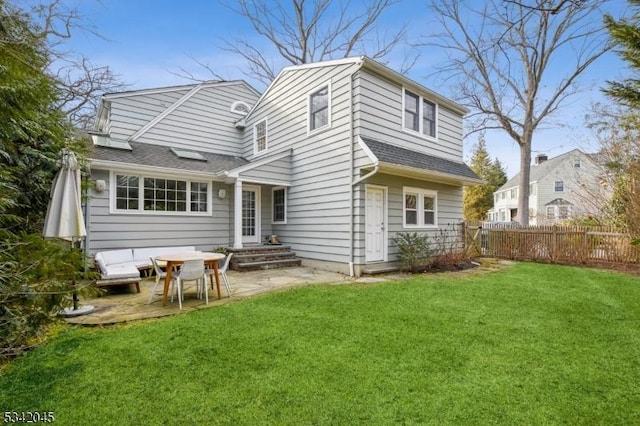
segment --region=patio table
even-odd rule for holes
[[[181,252],[172,254],[160,255],[156,257],[157,260],[166,262],[166,274],[163,292],[163,305],[166,305],[168,292],[172,276],[173,269],[182,264],[187,260],[199,259],[203,259],[205,263],[211,267],[212,266],[215,272],[215,277],[218,299],[221,298],[219,277],[218,270],[218,261],[225,258],[224,254],[220,253],[204,252],[197,251],[193,252]]]

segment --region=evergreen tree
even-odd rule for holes
[[[486,219],[487,212],[493,205],[493,192],[507,181],[507,177],[502,165],[498,159],[491,161],[484,138],[480,138],[475,146],[471,160],[470,167],[485,183],[480,185],[465,187],[464,196],[464,216],[465,220],[482,220]]]

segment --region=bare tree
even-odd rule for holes
[[[330,59],[342,58],[358,54],[366,54],[381,61],[405,40],[406,25],[391,33],[381,35],[375,28],[380,16],[400,0],[374,0],[366,2],[363,10],[355,11],[356,7],[349,1],[321,0],[292,0],[288,2],[275,2],[267,0],[239,0],[232,2],[222,2],[228,7],[250,23],[256,33],[271,46],[288,65],[295,65]],[[266,84],[274,80],[279,64],[258,44],[245,37],[225,41],[227,50],[241,56],[247,61],[249,70],[246,74]],[[415,58],[405,58],[405,71],[415,62]]]
[[[88,24],[76,8],[69,7],[63,0],[45,0],[32,3],[30,7],[26,8],[14,4],[9,7],[19,13],[28,14],[38,24],[34,35],[43,40],[47,50],[46,55],[49,61],[45,65],[46,72],[55,82],[60,92],[58,105],[74,125],[81,128],[87,128],[91,126],[97,110],[98,98],[102,93],[122,90],[127,87],[108,66],[95,65],[84,56],[64,49],[64,42],[72,37],[72,32],[77,31],[87,32],[97,37],[101,37],[93,26]]]
[[[579,77],[595,61],[611,48],[603,30],[601,6],[604,0],[537,0],[533,2],[488,0],[479,8],[462,8],[461,2],[453,0],[432,0],[432,8],[443,32],[432,36],[429,44],[443,49],[448,55],[446,62],[439,70],[457,90],[456,98],[471,109],[469,124],[471,132],[490,129],[503,129],[520,147],[520,169],[518,211],[518,221],[526,225],[529,220],[529,185],[532,141],[534,132],[560,109],[568,98],[579,91]]]

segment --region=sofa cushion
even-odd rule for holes
[[[106,265],[105,270],[101,274],[101,279],[112,279],[135,278],[140,278],[140,272],[134,263],[129,262],[127,263],[123,263]]]
[[[129,262],[133,262],[133,253],[132,249],[121,249],[119,250],[111,250],[105,251],[98,253],[100,254],[105,265],[108,266],[114,264],[119,264]]]

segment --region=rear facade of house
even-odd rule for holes
[[[94,134],[87,219],[88,234],[85,246],[89,254],[114,248],[194,245],[203,251],[223,247],[240,248],[263,243],[273,235],[290,247],[305,264],[358,276],[368,266],[396,261],[394,238],[399,232],[421,232],[434,236],[440,229],[462,220],[462,187],[480,181],[462,161],[462,107],[370,59],[361,57],[285,68],[261,96],[243,81],[217,82],[104,95]]]

